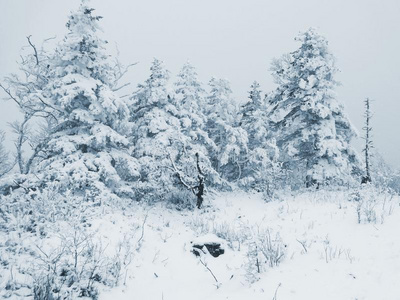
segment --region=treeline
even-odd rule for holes
[[[201,206],[206,189],[231,189],[233,185],[264,192],[267,197],[274,197],[277,190],[284,186],[296,189],[304,187],[318,187],[322,185],[345,185],[360,181],[363,174],[360,161],[349,143],[356,134],[334,92],[336,67],[326,39],[311,28],[296,38],[300,45],[298,49],[273,62],[271,70],[278,86],[274,92],[263,94],[257,81],[251,85],[248,102],[239,108],[236,104],[228,80],[212,78],[206,87],[199,81],[195,68],[187,62],[173,80],[161,60],[153,59],[149,78],[139,86],[131,96],[119,96],[123,86],[118,84],[130,66],[125,67],[107,54],[105,41],[98,34],[100,17],[93,14],[94,9],[83,3],[77,11],[70,15],[67,24],[68,33],[52,52],[37,47],[27,38],[33,52],[23,58],[20,67],[25,76],[10,75],[0,86],[19,107],[24,117],[23,121],[13,123],[12,128],[17,135],[15,160],[8,159],[4,149],[0,147],[1,194],[33,193],[51,188],[61,195],[74,195],[93,202],[117,201],[123,198],[152,201],[163,200],[189,205],[197,198],[197,207]],[[33,130],[39,119],[40,130]]]

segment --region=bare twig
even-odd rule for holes
[[[144,218],[141,229],[141,235],[137,242],[138,246],[137,249],[138,251],[141,247],[141,244],[144,237],[145,230],[145,226],[148,216],[149,210],[147,210],[147,211]]]
[[[200,259],[201,264],[208,270],[213,277],[217,284],[217,287],[218,289],[220,284],[216,277],[212,271],[207,265],[207,264]]]
[[[125,87],[130,85],[132,83],[126,83],[121,86],[117,88],[114,88],[113,91],[115,92]]]
[[[274,296],[272,300],[277,300],[277,294],[279,287],[280,289],[281,283],[279,283],[276,289]]]
[[[168,156],[170,160],[173,167],[173,169],[177,177],[181,184],[185,186],[186,188],[190,190],[194,193],[194,187],[193,187],[186,183],[184,179],[182,177],[181,173],[177,168],[173,160],[172,159],[170,154],[168,152]]]
[[[31,39],[31,35],[30,34],[27,38],[29,45],[33,48],[34,52],[34,56],[36,60],[36,65],[39,65],[39,61],[38,54],[37,50],[34,44],[32,43],[30,37]]]
[[[306,253],[308,252],[305,244],[307,242],[305,241],[301,241],[297,239],[296,239],[302,246]]]
[[[13,95],[12,94],[10,90],[11,89],[9,89],[5,87],[0,83],[0,86],[3,90],[9,97],[11,99],[15,102],[17,103],[17,105],[21,107],[21,105],[20,101],[18,101],[16,97]]]

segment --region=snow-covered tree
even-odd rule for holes
[[[141,193],[143,197],[153,198],[158,197],[169,196],[169,190],[172,186],[173,176],[170,169],[171,165],[171,158],[175,159],[177,149],[182,147],[175,144],[182,143],[182,136],[179,121],[175,116],[177,112],[171,100],[172,91],[169,86],[170,73],[165,68],[160,60],[154,59],[150,69],[151,73],[149,78],[142,84],[139,85],[137,90],[131,98],[132,102],[130,106],[131,112],[131,118],[134,125],[132,132],[132,141],[135,146],[134,155],[138,160],[141,166],[141,173],[137,188],[137,192]]]
[[[400,170],[396,169],[391,166],[385,161],[383,157],[377,150],[373,150],[373,148],[369,148],[370,153],[369,154],[369,168],[370,176],[375,180],[367,181],[363,183],[369,183],[371,182],[377,187],[385,189],[390,189],[400,194]]]
[[[209,138],[207,133],[204,129],[207,119],[204,113],[206,106],[205,90],[203,88],[201,83],[198,79],[197,73],[194,67],[188,62],[186,62],[180,71],[174,84],[174,88],[173,103],[177,110],[176,115],[180,120],[181,126],[181,130],[190,138],[192,143],[201,146],[206,146],[213,142]],[[206,153],[205,147],[201,152]]]
[[[50,53],[44,49],[44,45],[49,40],[45,40],[39,49],[33,42],[31,36],[27,36],[27,40],[29,45],[29,48],[24,47],[21,56],[21,60],[19,63],[19,69],[23,76],[16,74],[11,74],[5,78],[3,83],[0,83],[0,86],[7,95],[9,99],[14,101],[18,106],[24,115],[40,117],[49,117],[54,109],[50,105],[38,97],[39,93],[48,82],[48,78],[51,69],[50,62]],[[30,51],[27,53],[26,49]]]
[[[261,145],[265,139],[267,139],[268,132],[267,130],[266,107],[265,103],[262,98],[261,93],[260,86],[258,82],[254,81],[249,92],[248,100],[241,108],[239,112],[239,116],[241,117],[239,125],[247,131],[248,135],[249,145],[249,149],[253,149]]]
[[[241,118],[240,125],[247,132],[248,138],[248,151],[246,155],[243,159],[242,185],[247,188],[250,187],[260,191],[265,191],[270,198],[279,183],[280,168],[280,164],[278,160],[279,150],[276,145],[275,139],[270,134],[268,127],[267,109],[265,99],[261,95],[260,85],[255,81],[251,86],[249,93],[249,100],[241,108],[239,114]]]
[[[50,53],[44,50],[44,46],[47,40],[43,42],[39,49],[33,42],[31,36],[27,36],[28,45],[29,52],[23,48],[19,65],[20,72],[24,75],[22,77],[17,74],[12,74],[6,77],[4,81],[0,86],[7,95],[7,99],[12,100],[18,107],[23,117],[23,121],[15,121],[10,124],[13,131],[17,137],[15,141],[16,161],[20,174],[25,174],[29,173],[32,162],[37,156],[42,145],[39,143],[40,139],[33,129],[37,122],[55,122],[54,109],[50,103],[45,102],[42,97],[39,96],[48,82],[50,73]],[[24,152],[27,149],[32,150]]]
[[[4,132],[0,131],[0,178],[8,172],[10,167],[9,156],[8,152],[7,152],[3,143],[4,143],[4,136],[5,136]]]
[[[205,97],[206,93],[203,87],[201,82],[199,81],[197,72],[194,66],[190,62],[186,62],[181,69],[177,76],[175,83],[175,98],[174,100],[178,109],[181,111],[185,111],[190,113],[192,118],[201,118],[197,122],[200,126],[204,121],[203,113],[206,105],[206,101]]]
[[[370,122],[371,122],[372,115],[370,107],[370,99],[366,98],[365,102],[364,100],[365,106],[365,111],[364,113],[365,121],[363,129],[364,131],[364,135],[363,137],[365,141],[365,144],[363,150],[365,157],[365,166],[364,175],[362,178],[362,183],[367,183],[372,181],[371,176],[371,168],[370,164],[371,160],[371,154],[372,156],[371,150],[373,149],[373,145],[371,133],[372,129]]]
[[[85,199],[96,201],[108,200],[133,195],[132,183],[139,175],[137,162],[131,155],[132,150],[129,141],[124,135],[130,129],[128,106],[113,90],[116,81],[115,73],[105,49],[106,42],[98,36],[99,27],[98,22],[102,17],[93,15],[94,9],[89,7],[84,1],[80,6],[78,10],[70,15],[67,24],[68,32],[51,57],[49,65],[50,71],[47,82],[42,89],[32,96],[45,103],[52,116],[56,121],[45,141],[42,142],[34,171],[38,176],[40,185],[44,187],[50,182],[57,182],[61,192],[68,190],[80,195]]]
[[[200,153],[203,159],[202,165],[204,170],[207,174],[207,185],[218,185],[222,183],[218,174],[211,166],[208,150],[212,147],[213,143],[205,129],[207,119],[205,112],[207,105],[206,93],[202,86],[202,84],[199,80],[196,70],[189,62],[186,62],[180,71],[174,84],[175,92],[173,100],[177,110],[177,116],[180,121],[182,131],[188,138],[189,145],[186,146],[186,151],[185,153],[193,159],[193,153]],[[193,162],[189,165],[193,166]]]
[[[207,119],[206,130],[213,143],[209,151],[211,157],[212,165],[223,178],[230,180],[235,180],[241,178],[241,169],[240,162],[241,158],[247,151],[247,144],[248,140],[246,131],[238,126],[238,112],[234,101],[232,97],[232,91],[229,82],[224,79],[220,79],[212,78],[209,83],[210,91],[207,100],[207,105],[205,110]]]
[[[161,60],[154,59],[150,71],[150,76],[144,83],[139,85],[137,90],[131,98],[131,116],[134,127],[132,131],[132,141],[135,146],[134,155],[138,160],[141,166],[141,175],[137,187],[137,191],[142,198],[167,200],[178,203],[190,200],[192,192],[196,193],[196,183],[199,178],[197,175],[201,176],[196,165],[203,166],[206,159],[200,146],[192,142],[197,136],[189,136],[188,133],[195,135],[197,132],[191,130],[192,112],[185,110],[185,112],[177,110],[177,103],[174,98],[175,92],[169,82],[170,74],[165,68]],[[198,153],[199,160],[197,164],[196,153]],[[182,109],[183,102],[179,101]]]
[[[285,167],[292,171],[294,178],[301,178],[308,186],[334,181],[339,182],[347,179],[349,175],[359,168],[359,163],[356,155],[349,142],[355,135],[353,128],[344,112],[343,105],[335,99],[334,89],[338,85],[334,78],[337,71],[334,58],[328,48],[328,41],[312,28],[295,38],[301,43],[300,48],[278,60],[274,61],[272,69],[273,75],[279,86],[269,97],[269,118],[277,140],[277,144],[281,151],[281,159]]]

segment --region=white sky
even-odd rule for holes
[[[337,63],[342,72],[337,76],[343,85],[337,89],[338,97],[344,104],[352,122],[361,132],[364,97],[369,97],[376,100],[371,104],[375,113],[373,121],[375,146],[392,166],[400,167],[400,56],[400,0],[211,0],[148,0],[142,1],[120,0],[91,0],[97,13],[105,18],[101,22],[106,39],[112,44],[117,43],[124,63],[139,62],[128,75],[126,79],[136,84],[147,77],[150,63],[153,57],[161,58],[173,73],[177,72],[183,63],[188,59],[196,66],[201,79],[206,83],[211,76],[230,79],[237,101],[245,101],[251,82],[257,79],[265,92],[272,90],[275,86],[268,70],[272,59],[297,48],[293,39],[298,33],[312,26],[318,28],[329,40],[331,50],[337,58]],[[16,70],[21,47],[26,45],[26,36],[31,35],[34,42],[39,45],[43,39],[57,35],[58,39],[63,37],[67,15],[80,4],[78,0],[0,0],[0,78]],[[0,106],[0,128],[6,129],[7,124],[19,116],[13,103],[1,101]]]

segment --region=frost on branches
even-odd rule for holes
[[[55,120],[54,109],[51,104],[45,102],[41,96],[43,89],[49,81],[50,71],[51,70],[50,55],[44,48],[45,43],[51,39],[48,39],[43,42],[40,48],[33,43],[31,36],[27,36],[29,46],[23,48],[19,69],[23,75],[11,74],[5,78],[4,82],[0,83],[0,86],[7,95],[8,99],[13,101],[18,107],[23,117],[21,121],[15,121],[10,124],[11,129],[16,136],[15,143],[15,163],[18,167],[19,174],[29,174],[34,160],[42,149],[44,140],[48,135],[48,130],[32,130],[33,124],[38,121],[40,129],[47,125],[53,124]],[[24,181],[23,176],[16,181]],[[28,149],[32,151],[25,151]]]
[[[308,186],[325,183],[346,181],[359,167],[359,163],[355,153],[349,143],[355,135],[353,128],[344,112],[343,106],[335,98],[334,89],[338,83],[333,79],[337,70],[335,66],[335,59],[328,49],[328,42],[312,28],[295,38],[301,43],[300,48],[273,63],[272,72],[279,86],[269,97],[269,114],[271,125],[274,131],[278,146],[281,150],[281,159],[285,167],[293,172],[293,178],[299,178]]]
[[[0,177],[1,177],[6,174],[9,170],[10,166],[9,161],[9,155],[5,148],[3,144],[4,140],[4,134],[1,130],[0,133]]]
[[[243,105],[239,113],[240,118],[240,127],[246,131],[248,136],[248,152],[243,158],[241,164],[243,167],[241,184],[247,188],[252,188],[256,190],[266,192],[268,197],[271,197],[278,184],[279,178],[281,174],[281,166],[278,160],[279,156],[279,150],[274,139],[271,135],[268,125],[267,110],[267,102],[262,97],[259,83],[255,81],[251,86],[249,93],[248,102]]]
[[[207,175],[206,181],[207,185],[215,187],[222,184],[219,174],[212,168],[209,150],[213,146],[213,142],[206,129],[207,121],[206,111],[207,103],[206,93],[202,86],[202,83],[199,81],[196,69],[188,62],[183,66],[178,75],[174,85],[175,89],[174,100],[177,109],[182,131],[188,139],[188,143],[185,149],[183,158],[190,160],[183,164],[193,168],[194,164],[193,160],[195,156],[193,154],[198,153],[202,158],[202,169]],[[196,174],[195,170],[188,169],[185,173],[189,175]]]
[[[126,104],[113,90],[116,80],[115,74],[105,50],[106,42],[96,35],[99,30],[98,23],[101,17],[92,15],[93,10],[83,3],[76,12],[71,14],[67,23],[68,32],[63,40],[58,46],[50,61],[48,80],[36,97],[52,109],[51,116],[55,121],[48,137],[40,150],[40,154],[34,171],[38,177],[38,184],[45,187],[48,182],[57,182],[61,193],[67,190],[72,191],[88,200],[98,201],[133,195],[131,182],[139,176],[137,161],[130,155],[132,150],[129,142],[123,133],[130,129],[129,118],[129,110]]]
[[[149,199],[157,199],[166,200],[175,203],[190,205],[193,195],[196,191],[198,178],[203,172],[210,172],[210,165],[205,154],[205,149],[200,142],[203,134],[202,129],[203,119],[201,115],[196,115],[196,107],[189,104],[200,99],[201,89],[192,83],[195,78],[189,78],[195,71],[186,66],[179,75],[176,92],[169,83],[170,75],[160,60],[154,59],[151,68],[151,75],[144,83],[139,85],[138,89],[131,98],[131,116],[134,126],[132,133],[132,141],[135,146],[134,155],[138,160],[141,166],[140,180],[137,185],[138,197]],[[202,169],[200,173],[197,166],[196,153],[199,157],[199,164]]]
[[[247,151],[247,144],[248,140],[246,131],[237,126],[237,112],[229,82],[224,79],[220,79],[212,78],[209,83],[211,89],[207,101],[207,105],[205,110],[207,118],[206,128],[209,136],[213,142],[210,151],[210,155],[213,167],[222,177],[230,181],[240,179],[241,175],[240,159]]]

